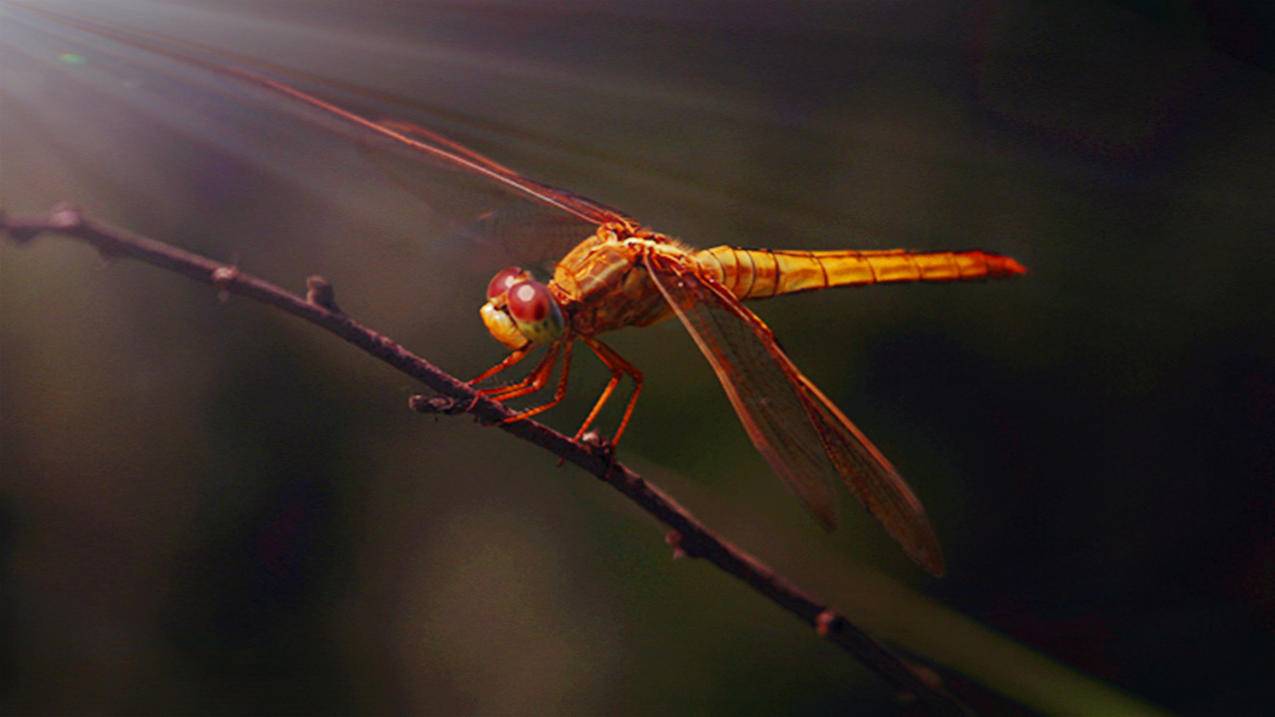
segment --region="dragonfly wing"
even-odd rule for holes
[[[655,255],[646,262],[651,277],[712,366],[752,442],[774,470],[827,528],[835,525],[835,498],[830,486],[835,479],[841,479],[914,561],[936,576],[945,571],[940,546],[921,503],[887,459],[786,356],[765,324],[715,280],[673,261]]]
[[[506,244],[527,243],[515,253],[555,259],[565,253],[561,236],[569,231],[574,238],[567,248],[587,237],[600,223],[619,222],[637,228],[638,224],[615,210],[571,192],[554,188],[526,177],[430,129],[409,122],[373,119],[371,114],[360,112],[310,93],[276,77],[288,73],[280,68],[242,55],[229,57],[217,50],[156,34],[141,34],[124,28],[26,5],[21,10],[46,17],[62,25],[183,63],[246,87],[266,91],[292,109],[309,108],[309,120],[328,127],[341,127],[361,145],[417,164],[410,176],[421,181],[419,193],[430,197],[428,206],[464,227],[471,220],[476,226],[465,233],[472,237],[518,225],[520,234],[507,234]],[[377,95],[341,84],[310,77],[308,81],[325,85],[345,97],[372,99]]]
[[[361,144],[367,154],[398,186],[424,203],[446,226],[447,238],[489,247],[509,261],[526,266],[542,265],[559,259],[603,223],[621,223],[635,228],[640,224],[619,211],[570,192],[551,187],[521,176],[516,172],[426,127],[408,121],[380,119],[379,126],[418,143],[439,147],[513,183],[493,182],[490,177],[418,152],[411,146],[379,136],[367,137]],[[552,198],[553,205],[536,199],[540,197]],[[513,191],[510,187],[526,187],[529,191]]]
[[[431,217],[431,241],[439,241],[467,254],[477,249],[477,255],[524,267],[551,270],[553,263],[596,230],[597,225],[570,214],[529,202],[479,177],[404,154],[400,149],[374,141],[359,143],[364,155],[395,185],[428,210]]]
[[[345,121],[359,145],[371,152],[396,181],[420,199],[451,228],[452,236],[498,248],[505,259],[528,265],[555,261],[604,223],[620,223],[636,229],[639,223],[616,210],[569,191],[555,188],[524,176],[435,131],[409,121],[376,119],[330,102],[278,80],[242,69],[217,65],[214,71],[269,89],[327,117]]]
[[[447,150],[455,155],[469,160],[508,179],[528,196],[549,198],[551,204],[593,224],[612,223],[622,223],[637,227],[638,223],[618,210],[567,190],[556,188],[522,176],[515,171],[422,125],[402,120],[384,119],[378,122],[382,127],[398,131],[410,138]]]

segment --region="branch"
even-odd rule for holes
[[[412,408],[421,412],[472,413],[482,422],[496,424],[512,435],[540,446],[565,461],[577,465],[624,495],[671,529],[665,538],[677,555],[704,559],[735,577],[814,628],[818,634],[846,650],[901,691],[918,697],[936,714],[968,714],[968,709],[939,685],[935,675],[926,668],[914,668],[846,619],[747,553],[715,534],[664,492],[618,462],[608,450],[578,442],[532,419],[505,423],[515,413],[499,403],[480,396],[471,387],[383,335],[343,313],[335,304],[331,287],[320,277],[310,277],[305,298],[235,268],[143,236],[88,219],[73,208],[62,204],[45,216],[7,217],[0,210],[0,234],[6,234],[16,243],[24,245],[43,233],[59,234],[85,241],[106,256],[136,259],[211,285],[222,292],[251,298],[303,319],[326,330],[428,386],[441,396],[432,398],[412,397]]]

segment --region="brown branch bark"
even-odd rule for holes
[[[968,708],[940,686],[928,668],[914,668],[854,624],[752,556],[715,534],[664,492],[618,462],[610,452],[576,441],[534,420],[500,423],[514,413],[499,403],[480,397],[467,385],[383,335],[339,311],[334,301],[331,287],[321,277],[311,277],[305,298],[230,266],[140,235],[86,218],[70,206],[60,206],[43,216],[8,217],[0,210],[0,232],[22,245],[47,232],[86,241],[107,257],[133,258],[214,286],[220,291],[251,298],[303,319],[326,330],[428,386],[443,398],[413,397],[412,408],[422,412],[469,413],[582,468],[615,489],[670,528],[667,539],[677,555],[704,559],[735,577],[812,627],[816,633],[843,648],[902,692],[917,696],[935,714],[969,714]]]

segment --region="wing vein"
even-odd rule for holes
[[[643,261],[653,281],[711,365],[751,441],[781,479],[793,490],[811,513],[830,529],[836,522],[836,500],[830,485],[840,479],[915,562],[937,576],[944,571],[941,549],[921,503],[887,459],[786,356],[765,324],[717,281],[674,259],[651,251]]]

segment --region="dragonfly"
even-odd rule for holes
[[[601,361],[611,375],[573,437],[582,440],[626,377],[633,383],[616,428],[606,443],[612,451],[629,425],[644,384],[643,373],[600,338],[609,332],[677,319],[711,366],[752,445],[819,523],[830,530],[837,524],[837,484],[843,484],[915,562],[937,577],[946,570],[940,544],[921,501],[882,452],[788,357],[765,322],[744,303],[797,293],[903,282],[955,282],[1010,278],[1026,273],[1025,266],[1009,256],[981,250],[942,251],[874,250],[801,250],[718,246],[701,250],[647,227],[625,213],[572,192],[532,179],[420,124],[363,115],[255,70],[195,57],[103,26],[60,16],[83,29],[172,57],[270,92],[388,142],[414,157],[520,204],[517,224],[495,222],[489,229],[507,234],[520,249],[555,251],[564,235],[571,239],[545,283],[521,266],[504,267],[489,281],[479,314],[490,335],[509,353],[471,381],[480,395],[502,403],[544,393],[561,365],[552,393],[542,403],[516,412],[510,420],[524,420],[557,406],[567,394],[573,349],[581,343]],[[481,387],[535,354],[541,358],[522,378],[502,385]],[[474,219],[496,221],[499,215],[492,211]]]

